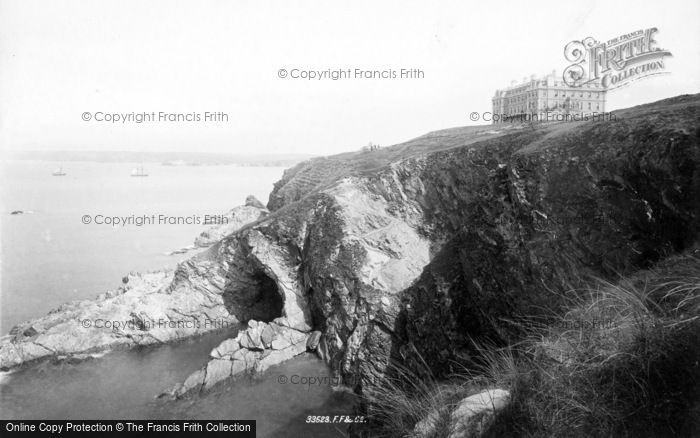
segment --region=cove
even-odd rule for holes
[[[353,411],[353,396],[330,385],[312,385],[281,383],[293,376],[321,379],[331,382],[329,368],[313,354],[305,354],[270,369],[258,377],[247,377],[220,385],[209,392],[180,400],[158,399],[154,396],[183,379],[207,362],[209,351],[225,339],[235,335],[236,329],[195,337],[178,343],[110,352],[101,357],[77,363],[61,363],[41,362],[4,375],[0,384],[0,418],[16,420],[37,419],[43,420],[60,419],[203,419],[212,420],[257,419],[257,437],[305,435],[310,437],[343,436],[342,430],[332,425],[308,424],[304,420],[311,415],[350,415]]]

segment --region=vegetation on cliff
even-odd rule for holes
[[[588,288],[564,293],[561,298],[569,301],[570,307],[564,313],[548,315],[547,321],[522,319],[519,323],[528,336],[517,344],[501,347],[474,342],[480,355],[459,360],[461,370],[443,379],[436,378],[427,364],[420,376],[398,363],[393,377],[382,382],[368,394],[371,414],[376,421],[370,436],[403,436],[430,437],[451,436],[450,414],[463,398],[488,388],[508,388],[512,395],[510,404],[483,427],[466,436],[501,437],[505,436],[544,437],[657,437],[696,436],[700,430],[700,250],[694,249],[680,255],[670,257],[652,269],[640,271],[612,282],[600,279],[591,280]]]

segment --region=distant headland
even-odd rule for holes
[[[29,150],[25,151],[6,151],[3,155],[3,159],[22,160],[32,160],[66,162],[79,161],[115,163],[122,162],[139,162],[158,163],[171,166],[184,165],[229,165],[234,164],[244,166],[269,166],[290,167],[313,156],[309,154],[236,154],[193,152],[150,152],[128,151],[54,151]]]

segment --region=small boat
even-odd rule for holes
[[[145,173],[144,169],[141,165],[141,167],[134,168],[131,173],[131,176],[134,177],[147,177],[148,175],[149,174]]]
[[[68,175],[64,172],[62,167],[58,167],[52,172],[52,176],[64,176]]]

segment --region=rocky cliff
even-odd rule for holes
[[[472,353],[470,338],[506,342],[519,337],[517,319],[538,314],[538,308],[556,306],[547,290],[576,284],[586,272],[604,276],[634,271],[691,245],[698,237],[700,198],[699,95],[678,97],[618,112],[614,121],[458,128],[435,132],[393,147],[311,160],[287,171],[270,196],[268,216],[239,229],[177,268],[163,294],[214,296],[227,315],[250,325],[248,329],[212,352],[211,362],[176,390],[178,395],[209,387],[244,370],[261,368],[310,348],[315,351],[360,393],[384,377],[391,359],[408,364],[423,360],[439,374],[450,372],[452,360]]]
[[[322,332],[317,352],[335,371],[361,391],[383,377],[391,359],[407,364],[423,361],[437,374],[448,373],[456,359],[472,353],[470,339],[488,339],[493,343],[514,341],[519,335],[517,320],[538,315],[540,309],[559,305],[547,290],[564,290],[578,283],[583,275],[609,276],[634,271],[691,245],[698,236],[700,201],[698,96],[684,96],[618,112],[616,121],[466,128],[438,131],[386,150],[354,153],[312,160],[287,171],[269,198],[270,218],[221,242],[212,263],[224,265],[231,299],[251,301],[250,292],[259,294],[253,301],[269,303],[264,308],[281,307],[281,314],[303,331],[314,329]],[[256,278],[264,288],[240,290],[239,284],[250,284]],[[192,275],[190,268],[180,270],[175,283]],[[247,316],[269,322],[275,315]]]

